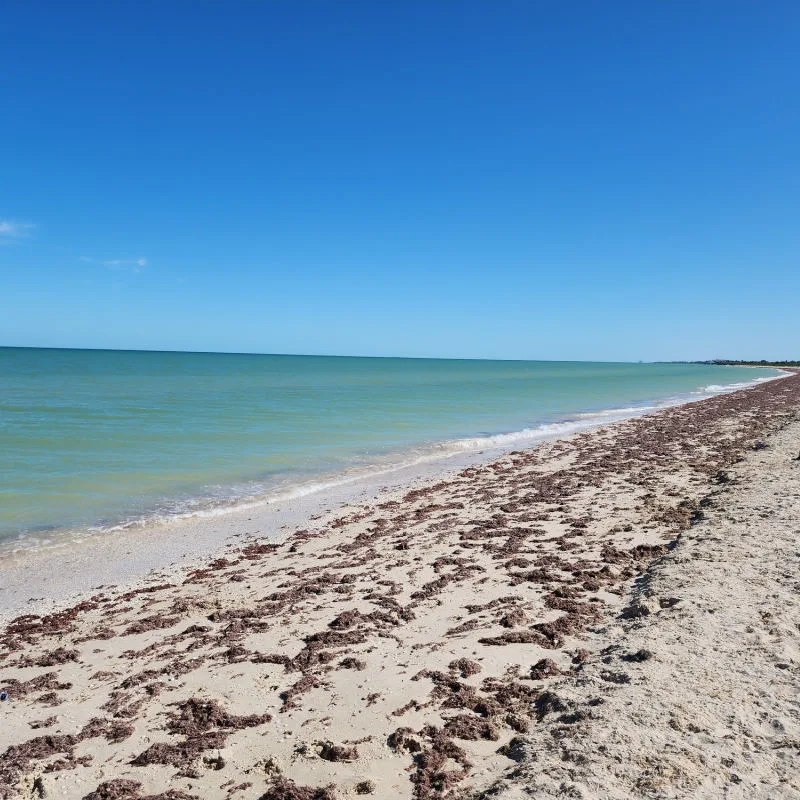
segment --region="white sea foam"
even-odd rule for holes
[[[727,393],[753,387],[761,383],[775,380],[792,374],[792,373],[781,370],[779,374],[774,376],[758,377],[748,381],[741,381],[728,384],[711,384],[706,386],[701,389],[691,393],[693,395],[714,394]]]

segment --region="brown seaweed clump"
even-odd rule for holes
[[[287,711],[298,707],[300,697],[307,692],[321,685],[321,682],[313,676],[307,675],[300,679],[288,689],[281,693],[280,697],[283,702],[282,711]]]
[[[60,647],[52,651],[45,653],[39,657],[34,659],[27,658],[20,661],[18,666],[25,667],[35,666],[44,667],[49,667],[64,664],[71,661],[76,663],[79,659],[80,653],[75,649],[69,649]]]
[[[140,797],[139,789],[141,788],[141,783],[137,781],[125,779],[117,779],[101,783],[95,790],[84,796],[83,800],[133,800]]]
[[[355,657],[350,656],[343,659],[339,664],[340,667],[346,669],[353,669],[359,671],[363,671],[367,666],[366,662]]]
[[[101,783],[93,792],[84,796],[81,800],[201,800],[197,795],[192,795],[176,789],[172,789],[157,795],[148,795],[144,796],[140,794],[141,782],[125,779],[117,779]]]
[[[451,740],[446,733],[433,726],[428,726],[422,731],[430,745],[414,757],[415,772],[411,776],[411,780],[414,785],[413,795],[416,800],[430,800],[443,797],[445,792],[464,780],[469,774],[472,768],[465,751]],[[457,768],[450,768],[453,764]]]
[[[541,680],[562,674],[562,672],[557,665],[552,659],[542,659],[531,667],[530,676],[531,680]]]
[[[497,726],[487,719],[477,716],[462,714],[445,720],[444,731],[454,738],[465,740],[483,740],[496,741],[499,737],[499,732]]]
[[[185,740],[175,743],[154,743],[130,762],[135,766],[145,766],[151,764],[164,764],[179,767],[183,774],[191,775],[193,771],[190,766],[204,751],[223,747],[229,735],[236,730],[258,726],[271,720],[271,715],[233,716],[226,711],[215,701],[205,701],[194,697],[182,703],[177,704],[178,712],[170,717],[167,728],[171,734],[184,734]]]
[[[336,745],[331,742],[323,742],[319,754],[322,759],[333,762],[351,762],[357,760],[359,756],[358,751],[356,747],[346,747],[342,745]]]
[[[232,730],[238,730],[257,726],[269,722],[272,718],[270,714],[239,716],[232,715],[226,711],[215,701],[206,701],[193,697],[182,703],[176,704],[179,712],[171,717],[168,724],[168,729],[171,733],[193,736],[213,728],[224,728]]]
[[[464,679],[481,672],[482,668],[478,663],[465,658],[460,658],[449,663],[448,669],[458,674]]]
[[[290,779],[278,775],[274,780],[273,785],[258,800],[336,800],[333,786],[319,788],[300,786]]]
[[[7,749],[0,760],[0,798],[6,800],[12,797],[12,791],[18,780],[27,770],[30,762],[49,758],[55,755],[63,755],[68,763],[74,760],[74,748],[80,741],[79,737],[71,735],[45,735],[27,741],[21,744],[12,746]]]

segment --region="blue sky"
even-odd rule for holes
[[[800,5],[795,2],[563,2],[391,2],[139,0],[135,3],[8,1],[0,17],[0,345],[427,356],[617,360],[800,357],[800,91]]]

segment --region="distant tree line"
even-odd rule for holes
[[[766,366],[789,367],[800,367],[800,361],[795,360],[785,361],[755,360],[740,360],[714,359],[712,360],[693,362],[695,363],[717,365],[748,366]]]

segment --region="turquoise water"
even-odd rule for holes
[[[642,408],[719,391],[726,387],[775,375],[777,371],[701,365],[439,360],[60,350],[0,348],[0,541],[27,541],[59,529],[112,528],[171,515],[216,508],[342,471],[372,465],[374,469],[493,444],[529,440],[545,432],[583,425],[605,410]]]

